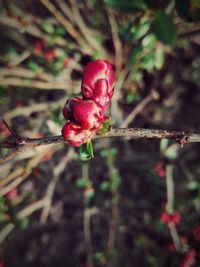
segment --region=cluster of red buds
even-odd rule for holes
[[[166,212],[161,213],[160,217],[160,221],[164,224],[168,226],[172,225],[176,225],[180,223],[181,217],[180,213],[175,211],[171,214],[170,214]]]
[[[63,115],[68,121],[62,129],[62,134],[66,141],[67,141],[73,146],[79,146],[85,143],[92,138],[99,129],[101,128],[102,124],[105,120],[105,113],[110,104],[111,99],[113,95],[114,89],[114,73],[111,65],[107,61],[103,60],[96,60],[88,63],[85,68],[83,73],[83,77],[81,87],[82,98],[77,97],[67,100],[63,109]]]
[[[33,47],[33,52],[38,55],[43,56],[46,61],[49,62],[54,60],[56,56],[56,50],[54,48],[48,49],[45,48],[45,42],[41,40],[37,41],[36,41]]]
[[[180,266],[181,267],[193,267],[191,266],[195,265],[196,261],[197,253],[194,249],[190,249],[184,256],[181,261]]]

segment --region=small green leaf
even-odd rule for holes
[[[158,39],[159,40],[165,44],[167,45],[171,45],[175,42],[176,38],[176,29],[174,24],[171,18],[162,11],[158,11],[156,14],[151,26],[153,31]]]
[[[54,27],[49,23],[50,22],[42,21],[40,25],[41,29],[45,32],[49,34],[53,34],[54,32]]]
[[[109,132],[111,128],[112,124],[111,122],[111,118],[109,117],[102,123],[102,127],[98,130],[97,134],[99,135],[103,135]]]
[[[100,186],[100,190],[104,192],[109,190],[110,186],[110,183],[107,181],[103,181],[105,182],[102,182]]]
[[[43,70],[43,68],[36,63],[32,61],[30,61],[27,63],[27,67],[31,70],[36,73],[41,73]]]
[[[90,139],[86,144],[88,153],[91,157],[92,158],[94,158],[93,149],[92,141]]]
[[[138,45],[133,46],[129,54],[129,57],[128,62],[129,66],[133,66],[137,63],[139,56],[140,53],[142,49],[142,47],[139,43]]]
[[[200,185],[197,181],[190,181],[188,184],[188,189],[192,191],[197,190],[199,189]]]
[[[77,188],[81,188],[81,189],[86,187],[88,183],[86,179],[80,178],[81,179],[77,179],[75,183],[75,184]]]
[[[80,155],[80,159],[83,161],[87,161],[91,159],[92,158],[94,158],[93,149],[92,143],[90,139],[89,141],[86,141],[88,142],[82,145],[81,146],[79,151]]]
[[[145,5],[143,1],[143,0],[111,0],[104,0],[107,5],[114,9],[118,11],[123,12],[131,13],[135,11],[144,11],[145,9]]]

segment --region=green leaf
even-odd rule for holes
[[[78,179],[77,179],[75,183],[76,187],[79,188],[84,188],[88,185],[88,181],[86,179],[82,178]]]
[[[107,181],[103,181],[105,182],[102,182],[100,186],[100,190],[104,192],[109,190],[110,186],[110,183]]]
[[[131,29],[131,33],[133,34],[132,39],[136,39],[137,40],[141,38],[148,32],[150,28],[150,24],[149,21],[144,21],[140,23],[136,26],[132,26]]]
[[[131,13],[135,11],[144,11],[145,9],[145,5],[143,1],[143,0],[111,0],[105,0],[105,3],[112,8],[118,11],[123,12]]]
[[[93,149],[92,141],[90,139],[89,142],[88,140],[86,144],[88,153],[91,157],[92,158],[94,158]]]
[[[129,54],[129,57],[128,62],[129,66],[132,66],[136,64],[138,60],[139,55],[142,49],[142,47],[139,43],[138,45],[133,46]]]
[[[192,191],[197,190],[199,189],[200,185],[197,181],[190,181],[188,184],[188,189]]]
[[[32,61],[30,61],[27,63],[27,67],[31,70],[36,73],[41,73],[43,70],[43,68],[36,63]]]
[[[45,32],[49,34],[53,34],[54,32],[54,27],[49,23],[50,22],[42,21],[40,25],[41,29]]]
[[[83,161],[87,161],[91,159],[92,158],[94,158],[93,149],[92,143],[90,139],[89,141],[81,146],[79,151],[80,155],[80,159]]]
[[[156,14],[151,26],[153,31],[158,39],[159,40],[165,44],[167,45],[171,45],[175,42],[176,38],[176,29],[174,24],[171,18],[163,12],[162,11],[158,11]]]

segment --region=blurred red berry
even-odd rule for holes
[[[71,145],[76,147],[80,146],[85,143],[92,137],[93,133],[93,132],[83,129],[78,125],[74,123],[70,122],[67,122],[62,129],[61,133],[65,140],[69,142]]]
[[[70,59],[66,57],[66,59],[65,57],[63,61],[63,65],[66,69],[69,65],[70,61]]]
[[[195,250],[192,249],[188,251],[183,257],[179,266],[180,267],[192,267],[196,262],[196,258],[197,254]]]
[[[161,212],[160,221],[168,226],[173,224],[176,225],[180,223],[181,217],[181,216],[179,212],[175,212],[171,214],[167,213],[168,212],[163,212],[162,214]]]
[[[55,49],[51,49],[49,50],[44,52],[44,56],[45,60],[49,62],[53,60],[54,60],[54,59],[56,55]]]
[[[197,225],[194,229],[193,227],[193,232],[192,230],[193,233],[193,237],[194,235],[195,240],[200,241],[200,225]]]
[[[15,188],[13,189],[9,192],[6,194],[6,199],[11,201],[12,200],[17,197],[18,193],[18,190],[19,189]]]
[[[0,260],[0,267],[4,267],[4,264],[2,260]]]
[[[43,50],[43,42],[41,41],[36,41],[33,47],[33,52],[37,54],[42,54]]]
[[[155,173],[159,176],[161,177],[165,177],[166,175],[166,170],[165,169],[159,161],[155,166],[154,169]]]

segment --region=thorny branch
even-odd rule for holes
[[[140,138],[157,139],[171,139],[177,141],[182,146],[185,144],[192,142],[200,142],[200,133],[187,133],[183,131],[164,130],[160,129],[155,129],[133,128],[112,128],[108,133],[101,135],[96,135],[95,138],[103,138],[107,137],[112,138],[127,137],[136,139]],[[46,145],[64,143],[65,141],[61,134],[57,136],[49,136],[40,138],[36,138],[20,137],[20,143],[18,139],[17,141],[8,144],[5,142],[0,143],[0,146],[5,147],[12,147],[11,151],[7,154],[1,157],[0,158],[0,164],[3,164],[12,159],[18,155],[29,149],[33,149],[39,146]],[[13,136],[15,139],[17,137]]]

